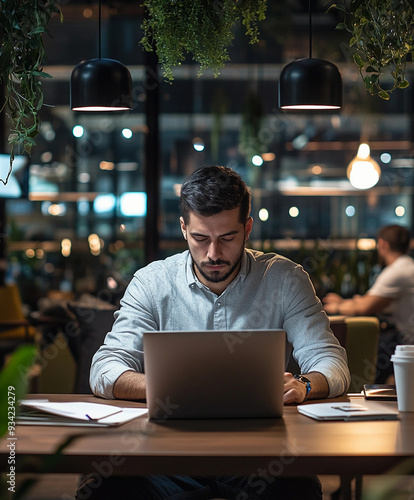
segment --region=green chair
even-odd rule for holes
[[[340,343],[346,350],[348,358],[348,364],[351,376],[351,383],[348,392],[361,392],[364,384],[371,384],[375,383],[376,371],[377,355],[380,331],[380,323],[377,317],[362,316],[357,317],[347,317],[335,318],[331,323],[331,328],[334,334]]]
[[[362,317],[349,317],[345,318],[346,330],[346,336],[345,347],[348,357],[348,364],[351,376],[351,383],[349,388],[349,392],[361,392],[364,384],[374,384],[376,376],[376,369],[378,346],[380,331],[380,321],[375,317],[360,316]]]

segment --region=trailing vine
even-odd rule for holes
[[[52,78],[49,74],[42,71],[42,65],[45,59],[45,52],[43,42],[43,34],[48,33],[47,25],[53,13],[60,13],[62,19],[60,7],[60,0],[0,0],[0,33],[1,37],[0,58],[0,80],[5,90],[5,100],[2,104],[1,111],[5,110],[10,120],[10,133],[8,140],[11,148],[10,159],[10,168],[6,179],[0,179],[2,183],[6,184],[12,171],[12,165],[16,151],[30,153],[32,148],[35,144],[35,137],[39,134],[40,123],[39,112],[43,105],[42,78]]]
[[[344,15],[344,21],[337,25],[337,29],[345,29],[350,35],[349,46],[355,48],[353,59],[359,70],[365,87],[371,95],[377,95],[383,99],[388,100],[391,92],[398,88],[403,89],[409,86],[409,82],[405,79],[406,64],[411,54],[411,60],[414,53],[414,6],[411,0],[351,0],[348,11],[345,2],[332,4],[328,10],[332,8],[340,10]],[[392,86],[387,89],[383,83],[384,75],[388,72],[392,78]]]
[[[212,70],[216,76],[229,58],[227,49],[231,44],[234,37],[232,29],[235,24],[240,23],[245,27],[246,35],[250,37],[250,43],[256,43],[258,39],[258,22],[265,19],[266,0],[144,0],[143,5],[147,11],[147,16],[142,25],[144,32],[141,42],[145,50],[150,51],[155,50],[166,78],[170,81],[174,79],[173,67],[182,64],[186,57],[187,53],[191,53],[194,60],[200,64],[200,75],[208,68]]]

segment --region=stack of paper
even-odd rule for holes
[[[124,408],[112,405],[95,403],[75,402],[52,402],[45,400],[22,400],[20,403],[20,408],[17,420],[17,424],[34,425],[59,425],[82,426],[111,426],[120,425],[134,419],[147,413],[147,408]]]

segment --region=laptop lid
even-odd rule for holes
[[[158,420],[188,418],[248,418],[279,417],[283,415],[283,394],[285,363],[285,350],[286,336],[284,330],[262,330],[208,331],[153,331],[144,333],[144,365],[146,376],[146,387],[149,418]]]

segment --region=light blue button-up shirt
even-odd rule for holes
[[[287,360],[293,347],[293,355],[300,367],[302,373],[317,371],[325,375],[330,389],[329,396],[334,397],[345,392],[349,386],[350,378],[345,351],[340,345],[330,330],[329,321],[315,292],[308,275],[301,266],[279,255],[246,249],[242,259],[240,272],[219,297],[198,280],[193,271],[191,255],[186,251],[163,260],[154,262],[136,272],[121,301],[121,307],[115,314],[115,321],[111,331],[106,336],[105,341],[93,358],[90,379],[91,388],[95,394],[109,399],[113,399],[113,386],[118,377],[128,369],[144,373],[142,332],[152,330],[216,330],[281,329],[286,331],[288,344],[286,356]]]

